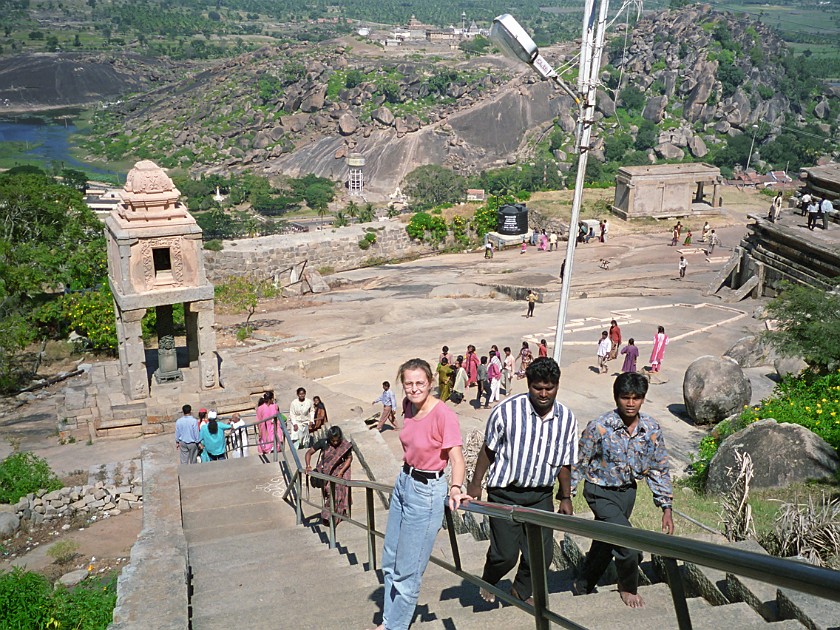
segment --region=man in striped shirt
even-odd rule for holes
[[[560,483],[557,497],[560,501],[558,512],[571,515],[573,510],[571,499],[571,467],[577,459],[577,424],[571,411],[556,400],[561,370],[553,358],[539,357],[526,370],[528,393],[509,397],[496,406],[488,420],[485,437],[468,490],[469,496],[481,499],[481,481],[488,470],[487,488],[488,502],[554,511],[552,496],[555,479]],[[490,584],[495,584],[520,562],[510,593],[528,603],[533,603],[530,566],[524,525],[503,519],[490,519],[490,542],[482,578]],[[552,533],[550,529],[542,529],[545,565],[550,565],[553,551]],[[488,601],[494,601],[494,595],[482,589],[481,596]]]

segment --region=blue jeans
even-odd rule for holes
[[[441,527],[449,480],[444,476],[425,484],[401,472],[396,481],[391,501],[383,551],[382,568],[384,579],[384,601],[383,624],[386,630],[406,630],[411,623],[419,593],[422,576],[428,564],[436,536]]]

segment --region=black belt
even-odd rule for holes
[[[436,480],[444,475],[444,471],[427,471],[419,470],[404,462],[403,467],[403,472],[407,474],[417,481],[426,484],[431,480]]]

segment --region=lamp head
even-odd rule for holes
[[[504,14],[494,18],[490,33],[490,38],[503,52],[508,57],[530,64],[539,53],[537,45],[515,18],[509,14]]]

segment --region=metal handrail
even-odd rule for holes
[[[462,570],[451,510],[446,506],[445,515],[452,551],[453,563],[432,555],[429,561],[494,594],[500,599],[534,616],[537,630],[547,630],[549,620],[563,627],[578,630],[583,627],[547,609],[547,568],[543,563],[541,529],[548,528],[662,556],[680,630],[690,630],[692,626],[681,576],[676,561],[680,560],[803,592],[834,601],[840,601],[840,572],[790,560],[705,542],[535,509],[476,501],[461,505],[460,510],[493,518],[501,518],[525,525],[531,557],[534,605],[529,605],[477,576]],[[308,476],[330,482],[329,502],[330,548],[335,548],[335,518],[367,530],[369,565],[372,570],[376,568],[375,537],[384,538],[385,533],[375,529],[373,492],[393,493],[393,487],[374,481],[348,480],[312,470]],[[348,487],[365,489],[367,524],[335,512],[335,484]],[[301,480],[305,473],[295,449],[290,448],[296,469],[283,499],[293,501],[298,517],[298,524],[302,523],[301,502],[320,509],[324,504],[316,504],[301,496]],[[281,429],[289,441],[289,434],[281,422]],[[296,497],[289,497],[294,489]]]

